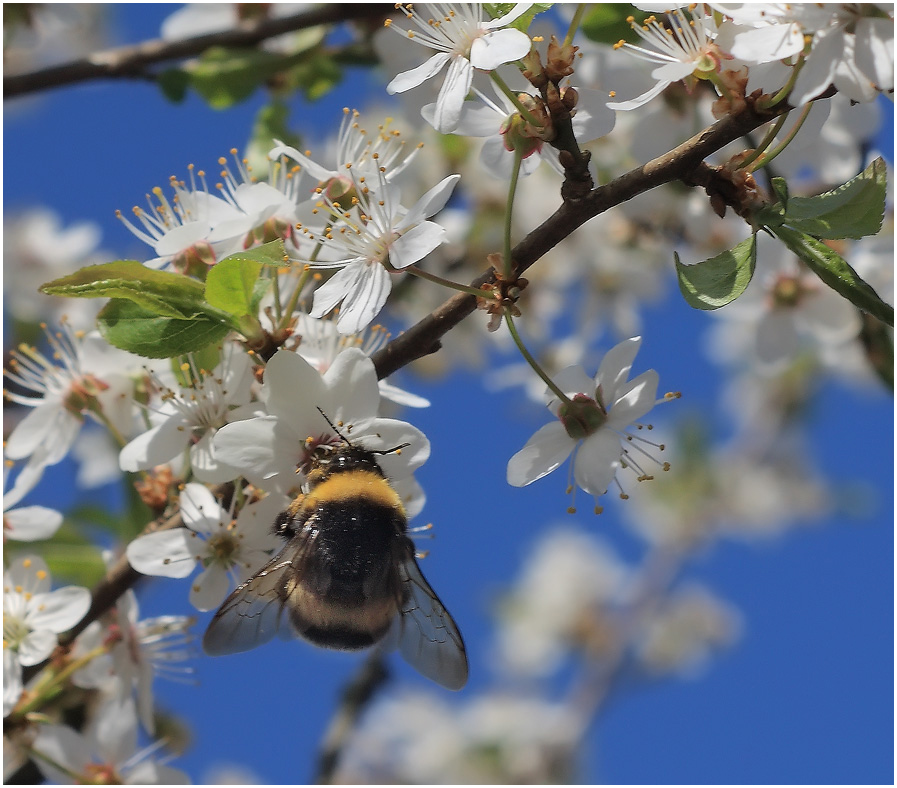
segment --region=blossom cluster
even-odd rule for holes
[[[214,611],[251,578],[265,577],[289,530],[277,525],[313,491],[319,452],[344,444],[369,452],[409,521],[422,514],[427,495],[417,476],[431,455],[430,439],[398,409],[431,407],[428,399],[385,378],[390,353],[403,352],[391,332],[440,323],[463,297],[473,315],[449,333],[425,334],[414,356],[429,373],[476,367],[494,396],[514,394],[548,420],[515,453],[496,459],[510,488],[529,487],[567,464],[567,485],[540,482],[573,515],[577,490],[593,498],[596,515],[616,496],[644,550],[643,563],[625,563],[609,542],[571,526],[548,530],[495,610],[495,674],[528,688],[522,695],[497,687],[454,707],[420,692],[387,698],[357,730],[336,776],[349,781],[572,782],[572,758],[611,686],[625,675],[647,679],[693,674],[739,633],[740,616],[706,587],[680,579],[691,553],[717,537],[769,535],[831,507],[824,483],[786,440],[817,376],[836,376],[872,386],[887,374],[887,327],[870,312],[893,303],[892,237],[844,223],[839,206],[861,191],[865,205],[877,205],[884,172],[870,153],[881,95],[893,93],[893,10],[883,5],[697,4],[661,12],[646,2],[629,38],[614,45],[581,37],[581,11],[552,11],[570,24],[566,37],[544,23],[541,4],[520,3],[492,19],[483,4],[402,4],[370,42],[390,77],[381,97],[394,96],[388,118],[346,107],[337,131],[313,153],[284,134],[253,140],[267,154],[262,164],[234,149],[210,172],[192,165],[118,220],[151,250],[141,262],[109,262],[92,223],[69,225],[43,209],[10,221],[4,243],[12,315],[39,330],[9,353],[4,396],[15,408],[4,446],[4,539],[13,544],[4,571],[4,777],[33,762],[48,781],[182,783],[159,732],[153,679],[190,675],[193,618],[181,614],[141,618],[133,590],[109,600],[85,581],[55,588],[41,547],[79,524],[29,500],[56,466],[74,458],[84,489],[126,479],[145,522],[103,547],[101,572],[120,580],[129,573],[184,581],[186,602],[199,614]],[[644,328],[646,308],[669,291],[673,258],[685,298],[699,271],[748,244],[750,260],[726,281],[747,277],[737,294],[695,287],[702,309],[716,309],[704,350],[726,380],[732,444],[689,452],[687,434],[646,420],[655,406],[681,397],[661,390],[659,372],[635,362],[640,350],[660,369],[659,340]],[[749,148],[736,140],[711,152],[707,192],[646,188],[575,230],[544,230],[558,205],[569,206],[744,108],[764,115]],[[793,198],[832,232],[803,233],[823,249],[801,256],[786,242]],[[210,19],[198,7],[175,13],[164,27],[168,41],[220,29],[222,7]],[[551,683],[570,657],[589,682],[590,707],[552,695]],[[844,261],[861,304],[810,263]],[[72,298],[65,317],[47,295],[111,297],[100,313],[87,298]],[[85,709],[84,725],[69,725],[68,696]],[[535,259],[525,259],[541,231],[555,234]],[[774,159],[777,180],[764,190],[760,175]],[[264,592],[281,600],[297,593],[272,586]],[[278,39],[269,54],[289,52],[290,41]]]

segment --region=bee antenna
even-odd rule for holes
[[[351,446],[353,445],[340,431],[323,410],[323,409],[318,406],[316,406],[318,410],[322,416],[338,436]]]
[[[380,450],[372,451],[371,453],[379,455],[384,455],[396,452],[398,452],[402,449],[412,445],[407,442],[386,450]]]
[[[345,437],[320,407],[316,406],[323,417],[338,436],[351,446],[355,445]],[[402,449],[410,446],[411,444],[407,442],[385,450],[374,450],[370,453],[377,455],[385,455],[398,452]]]

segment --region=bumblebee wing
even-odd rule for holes
[[[296,571],[295,564],[301,556],[301,551],[297,551],[289,545],[253,576],[237,587],[224,602],[214,616],[203,638],[203,649],[208,655],[216,656],[246,651],[270,641],[276,633],[286,637],[296,637],[285,611],[281,591],[290,572]]]
[[[459,690],[466,684],[468,676],[468,664],[465,647],[460,633],[451,616],[424,577],[415,559],[413,543],[407,541],[406,554],[400,564],[400,576],[408,593],[407,600],[403,603],[395,626],[399,629],[393,636],[397,638],[400,651],[405,660],[423,675],[448,689]]]

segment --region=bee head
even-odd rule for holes
[[[319,406],[318,410],[336,435],[336,439],[323,436],[311,446],[309,460],[312,470],[309,475],[317,474],[319,478],[334,472],[362,469],[369,470],[384,475],[376,459],[377,455],[385,455],[397,452],[411,444],[405,443],[383,450],[369,450],[352,443],[327,416]]]

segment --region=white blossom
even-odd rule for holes
[[[507,481],[514,486],[526,486],[553,471],[573,453],[573,473],[577,486],[596,498],[605,493],[621,468],[627,467],[637,471],[640,480],[651,478],[642,468],[637,452],[644,452],[627,429],[647,414],[657,402],[658,374],[651,369],[629,382],[628,377],[636,354],[641,344],[641,336],[620,342],[606,354],[594,379],[589,379],[580,366],[568,367],[555,376],[555,382],[570,400],[564,404],[548,390],[549,407],[557,418],[537,431],[522,449],[510,459],[507,469]]]
[[[234,519],[232,510],[225,510],[205,485],[189,482],[180,493],[180,512],[184,526],[140,536],[127,546],[126,554],[132,567],[143,574],[182,578],[190,576],[198,565],[202,569],[191,585],[190,602],[199,611],[208,611],[220,605],[229,591],[263,564],[280,542],[270,528],[277,515],[285,508],[290,499],[273,493],[258,501],[245,505]]]
[[[340,333],[351,334],[359,332],[371,323],[385,304],[392,287],[390,271],[398,271],[418,262],[444,242],[446,234],[444,227],[427,219],[444,207],[461,175],[449,176],[427,192],[409,210],[400,205],[400,188],[379,173],[379,186],[371,190],[364,179],[357,179],[352,173],[352,191],[336,200],[322,193],[319,205],[331,223],[321,236],[311,238],[323,244],[322,260],[299,260],[316,267],[341,269],[315,291],[311,317],[322,317],[340,305],[337,325]]]
[[[16,560],[4,573],[3,600],[3,715],[7,716],[17,702],[22,691],[22,666],[35,666],[50,656],[58,641],[57,636],[74,626],[86,614],[91,602],[90,592],[86,588],[68,586],[51,591],[51,580],[46,563],[39,556],[27,556]]]
[[[506,26],[528,11],[533,3],[518,3],[506,15],[490,20],[484,19],[484,5],[475,3],[397,5],[414,27],[410,29],[401,28],[387,19],[387,25],[411,40],[437,52],[426,61],[412,70],[398,74],[386,87],[388,94],[402,93],[437,75],[448,65],[448,71],[437,99],[433,120],[434,128],[443,133],[450,133],[457,127],[463,103],[471,86],[474,70],[491,71],[503,64],[518,60],[530,52],[531,40],[524,32]]]

